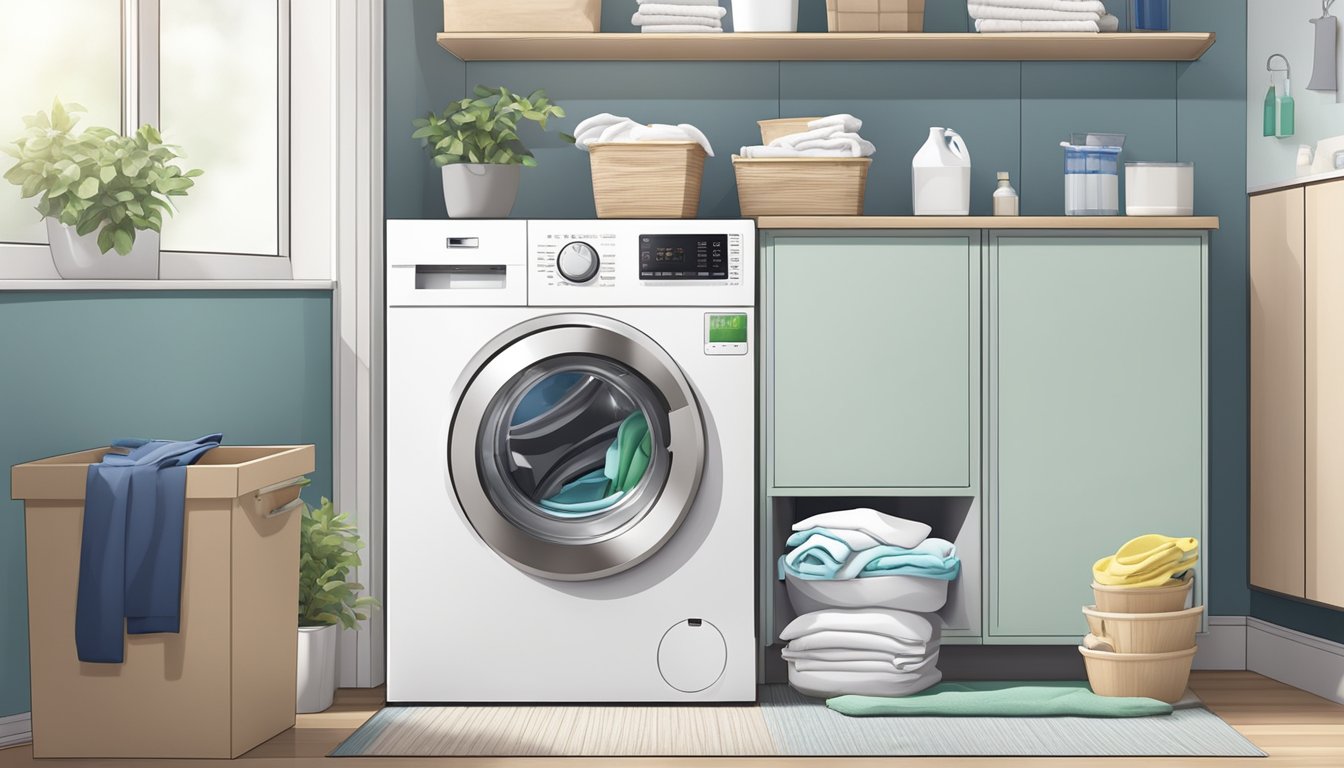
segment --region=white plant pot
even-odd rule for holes
[[[451,164],[442,167],[443,190],[446,209],[450,218],[507,218],[515,203],[520,183],[521,165],[476,164]]]
[[[798,19],[798,0],[732,0],[732,23],[734,32],[796,32]]]
[[[297,681],[296,712],[301,713],[312,713],[324,711],[331,706],[337,686],[337,663],[336,648],[340,630],[338,624],[318,627],[302,627],[298,628]]]
[[[53,262],[62,279],[75,280],[124,279],[159,279],[160,234],[151,230],[138,231],[131,252],[124,256],[111,249],[105,254],[100,252],[97,242],[98,230],[80,237],[74,228],[61,224],[57,219],[47,218],[46,223]]]

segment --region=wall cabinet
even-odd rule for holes
[[[1205,521],[1205,239],[1198,235],[1088,237],[992,236],[989,267],[987,556],[988,586],[987,640],[1042,643],[1075,641],[1086,631],[1080,607],[1091,603],[1091,565],[1135,535],[1150,533],[1203,537]]]
[[[1332,182],[1257,195],[1251,198],[1251,582],[1253,587],[1344,608],[1344,501],[1344,390],[1344,306],[1338,298],[1344,293],[1344,228],[1344,182]]]
[[[766,237],[767,321],[766,390],[770,424],[766,454],[768,483],[775,489],[844,489],[864,493],[903,488],[953,495],[952,490],[968,493],[976,486],[978,465],[979,343],[979,233],[950,235],[905,237],[814,235]]]

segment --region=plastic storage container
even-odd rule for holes
[[[1197,651],[1196,647],[1168,653],[1114,653],[1089,649],[1080,646],[1079,651],[1083,655],[1089,682],[1096,695],[1111,697],[1146,697],[1169,703],[1179,702],[1186,690],[1193,659]]]
[[[1113,216],[1119,214],[1119,186],[1118,163],[1122,148],[1118,146],[1082,146],[1075,144],[1062,144],[1066,151],[1065,166],[1065,214],[1072,216]]]
[[[314,446],[220,447],[187,469],[182,565],[181,622],[179,633],[127,636],[124,664],[87,664],[77,658],[74,633],[85,487],[89,464],[100,462],[107,448],[59,456],[13,467],[12,496],[25,501],[33,752],[37,758],[233,758],[294,725],[297,670],[297,616],[300,519],[297,478],[314,471]]]
[[[735,32],[797,32],[798,0],[734,0],[732,4],[732,24]]]
[[[597,143],[589,146],[589,153],[596,213],[598,218],[694,218],[698,212],[703,171],[707,155],[699,142],[651,141],[627,143]]]
[[[1126,214],[1130,216],[1193,216],[1194,207],[1195,169],[1193,162],[1138,162],[1125,164],[1126,180]]]
[[[1124,654],[1135,653],[1161,653],[1183,651],[1195,646],[1204,610],[1203,605],[1180,611],[1141,614],[1133,613],[1112,613],[1097,611],[1094,606],[1082,608],[1091,632],[1084,645],[1091,649]]]
[[[1129,11],[1132,30],[1137,32],[1152,31],[1168,31],[1170,27],[1170,13],[1169,0],[1129,0]]]

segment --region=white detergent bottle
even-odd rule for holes
[[[960,216],[969,215],[970,204],[971,156],[963,139],[955,130],[931,126],[928,138],[914,158],[912,164],[912,182],[914,214],[920,216],[956,215]]]

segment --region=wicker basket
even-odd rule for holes
[[[774,140],[789,135],[807,131],[809,122],[819,119],[815,117],[805,117],[801,118],[783,118],[758,121],[762,138],[762,143],[768,145]]]
[[[746,217],[770,215],[861,215],[863,211],[866,182],[872,158],[744,158],[734,155],[732,160],[736,176],[741,214]]]
[[[826,0],[829,32],[922,32],[923,26],[925,0]]]
[[[444,0],[444,32],[599,32],[602,0]]]
[[[697,216],[706,152],[698,142],[652,141],[632,143],[600,143],[588,145],[597,218],[693,218]]]

